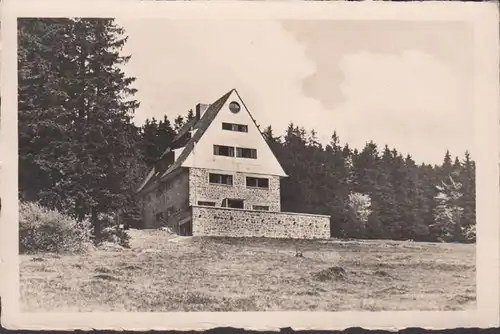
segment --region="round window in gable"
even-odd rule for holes
[[[229,108],[232,113],[238,113],[240,111],[240,107],[239,103],[238,103],[234,101],[229,104]]]

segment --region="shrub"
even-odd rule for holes
[[[51,210],[42,206],[37,203],[27,202],[21,202],[19,209],[19,249],[20,253],[37,253],[41,252],[64,253],[78,253],[87,250],[90,244],[90,224],[87,222],[78,222],[69,216],[62,213],[56,210]]]
[[[472,243],[476,242],[476,225],[474,224],[475,225],[471,225],[465,228],[463,228],[463,232],[465,236],[466,242]]]
[[[360,193],[350,193],[348,197],[348,205],[352,215],[354,216],[355,220],[363,224],[366,224],[371,213],[372,212],[371,207],[371,199],[369,195]]]
[[[462,187],[462,184],[454,181],[450,175],[450,182],[446,184],[443,180],[441,185],[436,186],[438,193],[434,198],[436,205],[434,209],[434,221],[431,226],[438,234],[438,240],[444,242],[461,242],[465,241],[463,225],[463,213],[464,209],[459,204],[463,195],[461,191]]]
[[[343,225],[342,230],[343,237],[360,238],[366,237],[367,228],[369,224],[369,218],[372,213],[371,204],[371,199],[369,195],[355,192],[349,194],[347,200],[346,204],[347,212],[346,220]]]
[[[100,239],[97,243],[108,242],[118,244],[123,247],[129,248],[130,236],[124,228],[117,224],[116,220],[113,215],[105,214],[101,214],[97,217],[99,218],[102,229]]]

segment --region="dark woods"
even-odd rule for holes
[[[324,147],[316,141],[314,131],[308,134],[302,129],[291,124],[283,138],[276,138],[270,126],[263,132],[273,150],[290,177],[282,181],[282,203],[284,211],[306,212],[331,215],[331,236],[350,238],[385,239],[425,241],[452,241],[465,242],[475,240],[475,165],[467,151],[462,160],[452,158],[447,151],[440,166],[418,165],[410,155],[404,156],[396,150],[388,147],[380,148],[373,142],[368,142],[362,150],[352,149],[346,144],[341,147],[338,135],[334,133],[329,144]]]
[[[169,146],[180,128],[192,113],[170,120],[165,116],[162,120],[150,119],[140,128],[132,123],[133,112],[140,104],[134,99],[133,78],[127,77],[121,68],[130,59],[119,54],[126,41],[125,32],[110,19],[22,19],[18,21],[19,115],[19,194],[21,200],[37,202],[45,206],[63,211],[80,220],[90,219],[94,226],[94,233],[97,238],[103,229],[99,215],[119,212],[123,222],[140,227],[140,211],[133,191],[162,152]],[[409,156],[403,156],[395,149],[380,147],[370,141],[360,152],[342,144],[334,133],[330,144],[324,147],[316,141],[315,135],[291,123],[283,137],[274,136],[271,126],[264,130],[264,135],[289,177],[282,181],[282,210],[331,215],[332,236],[347,238],[373,238],[406,240],[467,242],[475,240],[475,166],[468,153],[460,159],[446,154],[441,166],[419,165]]]

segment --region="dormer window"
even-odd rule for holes
[[[241,108],[238,102],[234,101],[229,104],[229,108],[231,112],[236,114],[237,113],[239,112]]]

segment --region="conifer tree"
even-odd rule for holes
[[[144,160],[148,167],[152,167],[161,154],[162,153],[160,147],[161,136],[159,134],[159,127],[156,119],[153,117],[150,119],[146,119],[141,129],[141,149]]]
[[[125,180],[130,176],[130,165],[137,165],[136,128],[130,121],[138,102],[130,98],[136,92],[131,86],[135,78],[126,77],[121,68],[130,58],[119,54],[127,39],[122,28],[115,25],[112,19],[66,19],[62,20],[42,19],[33,19],[21,23],[20,42],[20,134],[23,138],[20,150],[25,161],[20,174],[23,179],[33,164],[46,175],[41,178],[46,182],[37,194],[47,205],[68,211],[81,220],[89,216],[94,226],[96,241],[100,240],[102,229],[99,214],[117,211],[133,201],[131,187],[139,180]],[[37,148],[33,141],[37,142],[41,132],[31,130],[34,124],[41,124],[50,124],[50,131],[43,127],[45,146],[38,157],[28,154]],[[50,78],[49,84],[37,93],[37,103],[30,103],[29,95],[37,84],[33,80],[40,68],[44,71],[39,81]],[[22,185],[26,190],[34,189],[29,185]]]
[[[469,228],[476,225],[476,215],[475,176],[475,164],[473,160],[472,160],[468,151],[466,151],[464,160],[462,164],[462,171],[460,175],[460,181],[463,186],[463,194],[460,205],[464,208],[463,216],[463,220],[464,228]]]
[[[66,90],[70,79],[64,75],[69,62],[66,56],[65,36],[72,21],[68,19],[23,19],[18,20],[18,122],[19,144],[19,187],[21,199],[35,201],[39,200],[45,205],[51,208],[64,209],[68,201],[64,194],[47,193],[46,190],[55,187],[64,176],[64,164],[72,162],[70,124],[72,117],[71,112],[65,108],[68,97]]]
[[[173,127],[176,132],[180,130],[184,124],[185,122],[185,120],[183,116],[179,115],[174,119],[174,123]]]
[[[74,94],[70,97],[75,101],[77,113],[75,139],[80,144],[75,171],[79,178],[78,187],[84,187],[85,193],[80,193],[75,184],[70,184],[68,191],[77,198],[76,211],[86,215],[90,214],[97,240],[99,240],[102,227],[98,218],[99,213],[115,212],[119,208],[126,207],[132,195],[131,185],[136,185],[138,180],[123,181],[129,174],[129,166],[137,160],[137,152],[134,140],[134,131],[131,120],[134,111],[138,106],[138,101],[128,98],[137,92],[131,86],[136,78],[126,77],[120,66],[127,63],[130,57],[121,55],[121,50],[127,41],[123,28],[116,26],[112,19],[76,19],[74,25],[76,40],[75,44],[77,71],[78,75],[74,80]]]
[[[444,157],[442,165],[440,167],[440,173],[441,181],[447,180],[452,173],[454,169],[453,167],[451,155],[449,151],[450,150],[447,150]]]

